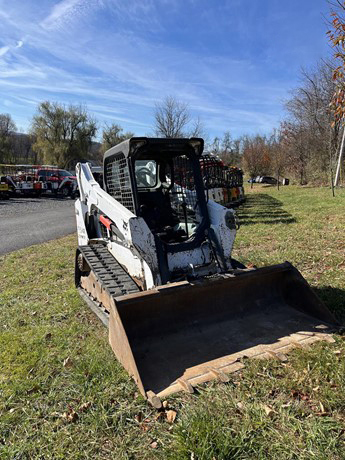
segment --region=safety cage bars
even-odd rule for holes
[[[106,160],[105,164],[104,179],[107,192],[126,208],[134,213],[135,209],[128,164],[126,159],[123,153],[118,153]]]

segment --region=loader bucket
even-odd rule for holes
[[[287,262],[283,264],[253,270],[245,270],[238,274],[204,279],[200,281],[172,283],[152,290],[110,299],[109,339],[116,356],[134,378],[142,394],[151,398],[159,405],[159,399],[181,390],[192,392],[195,385],[213,379],[228,380],[227,374],[243,367],[243,357],[271,357],[284,360],[286,352],[292,347],[299,346],[323,339],[332,341],[330,324],[336,323],[334,317],[311,289],[298,270]]]

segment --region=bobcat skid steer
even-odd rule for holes
[[[79,244],[76,254],[75,281],[83,298],[109,329],[109,339],[115,355],[135,381],[141,393],[157,408],[162,398],[181,390],[192,392],[196,385],[214,379],[229,381],[228,374],[243,367],[243,357],[274,357],[282,360],[289,348],[324,339],[331,341],[331,326],[335,321],[332,315],[297,270],[289,262],[257,269],[247,269],[231,258],[236,231],[235,212],[207,199],[201,174],[199,159],[203,149],[203,139],[159,139],[133,137],[108,150],[104,156],[104,184],[103,189],[94,179],[88,164],[77,164],[77,177],[80,194],[75,206]]]

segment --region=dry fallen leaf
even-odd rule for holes
[[[247,268],[254,269],[256,269],[258,267],[252,263],[248,263],[247,266]]]
[[[310,399],[308,395],[300,392],[296,390],[292,390],[294,391],[291,391],[291,396],[296,399],[304,401],[308,401]]]
[[[79,411],[82,412],[83,412],[89,409],[92,404],[91,402],[86,402],[80,405],[82,406],[79,407]]]
[[[71,367],[72,365],[72,359],[71,361],[70,357],[67,357],[63,362],[63,366],[69,368],[67,367]]]
[[[268,394],[268,396],[273,397],[271,398],[275,398],[279,392],[280,391],[276,389],[272,389]]]
[[[291,406],[291,402],[287,402],[289,403],[283,404],[282,403],[281,408],[286,408]]]
[[[155,415],[155,420],[157,421],[164,418],[165,414],[166,413],[161,411],[159,412]]]
[[[68,410],[70,411],[64,413],[63,416],[64,419],[69,423],[75,422],[79,417],[77,413],[72,409]]]
[[[244,404],[242,402],[238,402],[236,405],[239,410],[242,411],[244,408]]]
[[[158,444],[156,441],[152,441],[154,442],[151,442],[150,446],[152,446],[150,447],[154,449],[157,448]]]
[[[144,422],[140,424],[140,427],[141,431],[146,432],[150,430],[151,428],[151,426],[147,423],[145,423],[145,420]]]
[[[173,410],[170,410],[166,411],[166,417],[168,422],[172,424],[173,423],[174,423],[177,413],[177,412]]]
[[[135,415],[135,419],[138,423],[142,423],[141,422],[143,418],[143,415],[140,411],[139,413]]]
[[[264,404],[263,406],[262,406],[265,412],[268,417],[272,417],[276,412],[269,406]]]

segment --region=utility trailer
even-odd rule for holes
[[[59,196],[69,196],[74,197],[77,187],[76,177],[69,172],[52,165],[30,165],[26,164],[10,165],[0,165],[0,172],[6,179],[12,193],[23,196],[32,196],[39,197],[43,194]]]
[[[205,190],[207,190],[208,198],[226,207],[234,207],[244,202],[243,171],[239,168],[232,166],[225,166],[221,159],[213,154],[207,153],[200,156],[200,166],[203,178]]]
[[[4,164],[0,166],[0,172],[6,176],[8,182],[13,194],[17,194],[25,196],[35,196],[39,197],[42,193],[43,183],[37,179],[36,172],[37,170],[35,165],[30,165],[24,164],[14,165]]]

